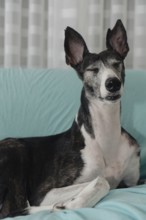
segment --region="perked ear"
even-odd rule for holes
[[[129,47],[127,41],[127,36],[126,31],[123,24],[121,20],[117,20],[117,21],[113,29],[108,29],[106,39],[106,45],[108,49],[110,49],[114,50],[119,53],[123,60],[125,58],[129,50]]]
[[[81,35],[73,29],[69,27],[67,27],[65,31],[65,37],[64,46],[66,57],[66,62],[69,66],[70,65],[75,68],[76,66],[82,62],[85,55],[89,52],[85,42]]]

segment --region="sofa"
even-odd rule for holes
[[[56,134],[67,130],[71,125],[80,104],[80,95],[82,84],[73,69],[36,69],[22,69],[18,68],[10,69],[2,69],[0,71],[0,139],[8,137],[23,137],[42,136]],[[65,210],[60,212],[52,213],[45,211],[23,217],[21,216],[13,219],[36,220],[87,220],[110,220],[146,220],[146,184],[129,188],[111,190],[109,194],[102,199],[94,208],[85,208],[74,210]],[[146,71],[126,70],[126,79],[124,93],[122,100],[121,122],[123,127],[138,140],[141,147],[141,178],[146,178]]]

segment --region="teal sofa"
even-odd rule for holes
[[[20,69],[0,69],[0,139],[8,137],[18,137],[41,136],[55,134],[64,131],[70,127],[78,109],[80,101],[80,93],[82,86],[82,84],[73,70],[69,68],[70,69],[52,69],[48,70],[42,69],[38,70]],[[111,190],[109,194],[104,198],[93,208],[86,208],[75,210],[67,210],[55,213],[49,213],[49,211],[45,211],[31,215],[22,217],[18,217],[15,219],[34,220],[88,220],[146,220],[146,185],[143,185],[130,188]],[[146,71],[134,71],[126,70],[126,80],[124,94],[122,101],[122,108],[121,123],[138,141],[141,147],[141,177],[146,179]]]

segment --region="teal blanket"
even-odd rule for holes
[[[80,81],[73,70],[69,69],[65,70],[61,69],[51,70],[46,70],[0,69],[0,139],[7,137],[18,137],[41,136],[55,134],[64,131],[70,127],[73,120],[78,109],[80,101],[80,93],[82,86]],[[146,185],[141,186],[124,189],[113,190],[93,208],[87,208],[71,211],[64,211],[57,213],[42,212],[24,217],[17,217],[16,219],[36,220],[38,219],[47,220],[51,219],[52,220],[79,220],[83,219],[94,220],[146,220]],[[141,147],[141,177],[146,178],[146,71],[126,71],[126,80],[124,94],[122,101],[122,108],[121,123],[138,141]]]
[[[18,217],[14,219],[17,220],[50,220],[110,220],[108,219],[115,220],[145,220],[146,218],[146,185],[135,187],[124,189],[113,190],[103,199],[93,208],[84,208],[76,210],[68,210],[60,212],[54,213],[50,213],[46,211],[41,212],[39,213],[24,217]],[[10,219],[12,218],[8,218],[6,219]]]

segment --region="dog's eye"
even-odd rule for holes
[[[121,62],[117,62],[112,64],[115,69],[118,69],[120,66]]]
[[[99,69],[98,68],[95,68],[94,67],[93,72],[98,73],[99,71]]]
[[[87,70],[87,71],[91,71],[95,73],[98,73],[99,71],[99,69],[97,68],[90,68],[88,69]]]

